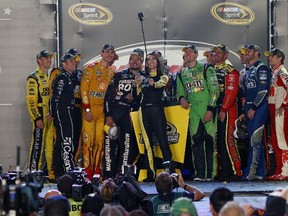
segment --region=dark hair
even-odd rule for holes
[[[210,203],[213,207],[216,212],[219,213],[222,207],[229,201],[233,201],[233,197],[234,197],[232,192],[229,189],[222,187],[215,189],[211,194],[209,198],[210,202]]]
[[[165,195],[163,194],[168,193],[172,192],[173,188],[173,182],[172,178],[169,173],[165,172],[162,172],[158,174],[155,180],[156,189],[159,195]]]
[[[61,196],[55,196],[50,198],[45,201],[44,211],[44,215],[47,216],[68,216],[69,214],[69,210],[70,206],[69,201],[65,198]]]
[[[155,54],[157,53],[151,52],[153,53],[149,53],[146,58],[145,61],[145,70],[146,76],[149,76],[150,69],[149,68],[146,64],[147,64],[148,58],[149,55],[153,55],[156,59],[157,63],[157,77],[159,77],[163,74],[161,64],[159,59],[157,55]]]

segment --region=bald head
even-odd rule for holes
[[[50,190],[46,193],[44,197],[45,201],[50,198],[54,196],[59,196],[60,195],[61,196],[62,195],[61,192],[55,189],[52,189]]]

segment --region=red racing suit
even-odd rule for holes
[[[104,135],[104,131],[103,129],[105,121],[104,110],[104,98],[109,84],[114,75],[114,71],[108,67],[106,68],[102,66],[102,59],[98,62],[87,66],[83,70],[80,88],[82,103],[83,110],[90,109],[94,119],[90,123],[83,117],[82,128],[83,157],[84,167],[89,179],[93,174],[97,173],[100,174],[100,168],[101,160],[103,155]]]
[[[220,160],[220,166],[221,168],[220,175],[225,178],[228,178],[234,175],[238,176],[242,175],[240,158],[238,150],[235,139],[233,135],[235,128],[235,121],[238,117],[237,106],[237,100],[239,77],[239,72],[231,65],[224,63],[215,66],[220,91],[220,95],[217,101],[218,115],[220,112],[224,112],[226,116],[223,122],[218,119],[218,123],[217,127],[218,131],[217,138],[217,148]]]
[[[271,133],[272,143],[273,149],[275,153],[276,159],[276,168],[275,175],[281,174],[284,176],[288,176],[288,133],[287,129],[288,125],[288,73],[284,66],[285,65],[281,65],[274,70],[273,69],[273,74],[271,82],[268,100],[269,106],[270,115]],[[277,115],[276,112],[279,108],[284,108],[284,113],[281,115]]]

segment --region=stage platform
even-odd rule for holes
[[[235,201],[241,203],[248,203],[256,207],[261,209],[265,207],[266,198],[268,194],[279,188],[283,188],[288,186],[288,181],[255,181],[247,182],[249,181],[235,182],[206,182],[186,181],[187,184],[195,186],[205,193],[206,196],[203,200],[195,202],[198,213],[199,216],[211,216],[209,209],[209,196],[214,189],[221,187],[225,187],[231,190],[234,194]],[[154,183],[149,183],[139,182],[140,185],[143,191],[147,192],[144,202],[151,198],[153,196],[157,194],[156,188]],[[47,191],[51,189],[57,189],[56,184],[52,184],[48,183],[49,184],[45,184],[44,188],[40,194],[40,196],[44,196]],[[177,190],[181,191],[184,189],[180,188]]]

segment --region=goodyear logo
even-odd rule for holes
[[[103,25],[107,24],[111,22],[113,18],[111,11],[101,5],[89,3],[79,3],[71,6],[68,11],[69,15],[76,21],[82,24],[87,25]]]
[[[247,7],[237,3],[232,3],[224,2],[226,3],[221,3],[214,5],[211,9],[211,13],[217,20],[226,24],[235,25],[245,25],[249,24],[253,22],[255,18],[255,15],[253,11]]]

